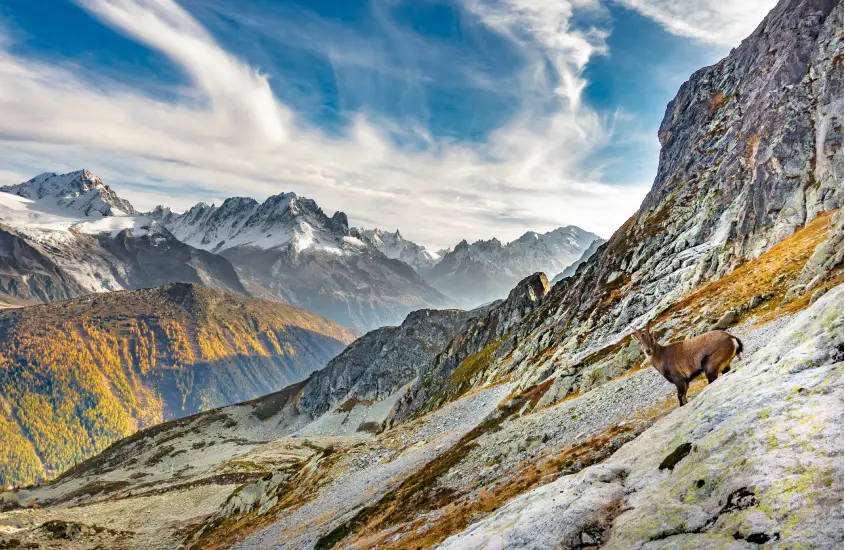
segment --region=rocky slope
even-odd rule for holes
[[[477,384],[487,369],[512,352],[512,346],[502,346],[506,338],[541,302],[549,290],[548,280],[543,273],[537,273],[521,281],[509,294],[507,299],[489,306],[485,313],[474,318],[437,355],[432,363],[424,366],[418,377],[396,404],[387,420],[389,425],[403,421],[424,411],[438,408],[447,402],[458,397]]]
[[[289,193],[270,197],[263,204],[248,198],[230,198],[218,207],[200,203],[183,214],[176,214],[161,206],[148,215],[162,224],[182,241],[192,246],[222,255],[233,263],[250,292],[259,297],[278,299],[333,318],[344,325],[366,330],[380,326],[397,324],[413,309],[448,306],[448,299],[425,283],[411,267],[383,252],[371,242],[353,236],[344,213],[338,211],[330,219],[312,200]]]
[[[770,339],[739,371],[719,379],[688,406],[680,408],[612,455],[607,461],[561,477],[515,499],[441,545],[446,549],[481,548],[576,548],[590,545],[605,548],[749,548],[768,543],[773,547],[840,548],[842,543],[843,433],[842,414],[842,285],[779,330],[768,335]]]
[[[146,290],[116,292],[8,311],[0,313],[0,435],[0,485],[25,483],[60,472],[134,431],[170,419],[262,395],[305,378],[344,348],[355,335],[326,318],[286,305],[243,298],[211,290],[195,284],[180,283]]]
[[[460,330],[465,324],[483,312],[476,311],[447,310],[419,310],[410,314],[400,326],[381,328],[370,332],[357,340],[326,366],[311,377],[303,389],[298,408],[316,418],[336,405],[350,413],[354,407],[385,400],[406,388]]]
[[[504,245],[496,239],[478,241],[472,244],[463,241],[446,253],[434,267],[421,273],[433,286],[453,299],[458,306],[469,308],[503,298],[518,282],[534,272],[558,273],[577,260],[598,236],[574,226],[566,226],[544,234],[528,232],[516,240]]]
[[[210,287],[244,294],[245,290],[231,264],[223,258],[180,242],[162,226],[139,214],[96,176],[85,170],[60,175],[45,173],[21,184],[0,188],[0,233],[3,251],[0,261],[0,291],[3,301],[10,304],[24,304],[53,301],[95,292],[142,288],[179,281],[200,282]]]
[[[765,253],[805,224],[814,228],[805,232],[802,251],[812,254],[813,235],[827,234],[826,223],[812,225],[820,214],[842,206],[842,3],[814,1],[782,1],[749,37],[725,59],[694,74],[669,105],[660,130],[661,156],[656,179],[641,208],[573,276],[555,285],[538,309],[511,335],[515,348],[510,357],[485,374],[481,384],[507,375],[525,387],[548,378],[578,373],[604,349],[617,349],[620,341],[633,327],[655,317],[665,335],[679,336],[712,326],[721,316],[732,313],[734,320],[751,306],[782,301],[795,277],[787,257],[770,256],[772,266],[782,261],[783,277],[768,288],[754,282],[720,301],[701,299],[697,311],[680,305],[682,297]],[[801,292],[813,290],[806,284]]]

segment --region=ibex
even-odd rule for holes
[[[703,372],[711,384],[719,375],[729,371],[731,360],[743,352],[743,344],[737,337],[720,330],[709,331],[693,338],[664,345],[659,344],[654,337],[649,321],[643,330],[634,330],[633,336],[641,346],[648,362],[670,382],[676,386],[680,407],[687,403],[686,395],[690,381]]]

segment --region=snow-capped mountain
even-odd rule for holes
[[[199,203],[183,214],[177,214],[160,205],[149,214],[151,218],[161,222],[180,240],[195,247],[214,252],[220,252],[237,247],[249,247],[265,250],[289,247],[299,252],[309,249],[338,254],[351,246],[352,253],[363,245],[359,240],[350,236],[346,216],[340,211],[329,219],[313,200],[298,196],[294,193],[283,193],[269,198],[263,203],[244,197],[227,198],[220,207]]]
[[[139,288],[178,281],[201,282],[213,288],[244,293],[233,267],[223,258],[183,244],[161,225],[148,217],[137,213],[129,202],[121,198],[95,175],[85,169],[65,174],[44,173],[26,182],[0,188],[0,300],[14,304],[53,301],[87,293]]]
[[[423,277],[436,288],[451,298],[461,307],[469,308],[504,297],[518,281],[535,272],[558,273],[577,260],[598,236],[575,226],[565,226],[543,234],[530,231],[510,243],[502,244],[498,239],[480,240],[470,245],[465,239],[452,250],[444,254],[440,262],[430,269],[423,272]]]
[[[14,228],[39,242],[58,243],[74,239],[74,234],[80,233],[94,235],[105,232],[116,234],[124,229],[132,229],[136,234],[149,232],[153,220],[137,214],[132,205],[118,196],[96,176],[85,169],[65,174],[44,173],[26,182],[15,185],[0,187],[0,221]]]
[[[406,263],[419,272],[434,267],[441,259],[441,253],[429,251],[425,247],[403,238],[398,229],[392,233],[378,229],[367,230],[363,229],[353,229],[360,239],[374,246],[389,258],[398,259]]]
[[[76,211],[88,218],[97,215],[106,216],[124,216],[137,214],[129,202],[122,199],[108,186],[103,184],[101,179],[85,169],[64,174],[44,173],[26,182],[15,185],[0,187],[0,191],[34,200],[54,200],[57,206],[63,207],[70,212]]]
[[[356,230],[350,231],[347,216],[339,211],[329,218],[313,200],[291,193],[270,196],[263,204],[250,198],[229,198],[219,206],[200,203],[180,215],[161,205],[148,214],[184,242],[192,246],[222,255],[235,265],[242,280],[250,292],[259,297],[279,299],[332,318],[346,326],[367,330],[380,326],[397,324],[413,309],[448,306],[448,299],[430,286],[405,262],[397,260],[401,255],[399,239],[388,239],[390,246],[379,240],[377,245],[374,232],[363,236]],[[406,241],[406,249],[417,245]]]

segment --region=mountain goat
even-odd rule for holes
[[[690,381],[703,372],[707,378],[708,383],[712,383],[720,374],[729,372],[731,360],[743,352],[743,344],[738,338],[726,332],[718,330],[710,331],[690,339],[683,340],[664,345],[659,344],[653,334],[649,321],[642,330],[634,329],[633,336],[646,356],[646,361],[650,364],[670,382],[676,386],[680,407],[687,403],[686,395]]]

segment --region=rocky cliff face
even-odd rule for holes
[[[556,285],[544,303],[513,337],[520,342],[510,361],[500,367],[500,375],[517,371],[526,385],[570,368],[586,356],[616,341],[634,327],[665,311],[693,288],[717,279],[748,260],[757,257],[821,213],[842,206],[842,2],[809,0],[780,3],[748,38],[725,59],[694,74],[668,106],[660,131],[662,147],[657,177],[641,208],[572,277]],[[745,305],[736,303],[714,303],[709,306],[722,312]]]
[[[299,403],[299,409],[315,418],[336,405],[378,402],[383,400],[410,384],[456,334],[466,322],[482,313],[477,311],[447,310],[420,310],[411,313],[400,326],[376,329],[359,338],[324,368],[312,375],[303,390]]]
[[[387,423],[391,425],[405,420],[423,411],[435,409],[458,397],[485,378],[488,368],[513,352],[513,341],[506,338],[541,302],[549,290],[548,280],[543,273],[536,273],[521,281],[509,294],[506,300],[490,305],[484,314],[472,318],[463,329],[435,358],[433,362],[424,368],[415,382],[395,405]]]

